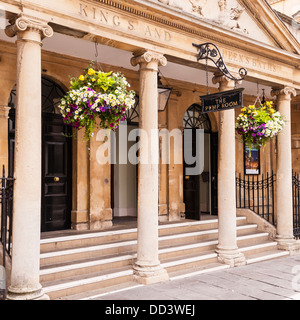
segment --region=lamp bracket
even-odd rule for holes
[[[193,43],[193,46],[197,47],[199,50],[199,54],[197,58],[197,61],[204,59],[208,59],[214,62],[214,63],[217,67],[222,73],[225,76],[229,79],[235,81],[240,81],[244,79],[247,75],[247,70],[243,67],[239,69],[239,72],[240,78],[238,78],[232,75],[228,69],[225,63],[222,55],[219,49],[216,45],[212,43],[196,44]]]

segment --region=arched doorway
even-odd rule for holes
[[[196,165],[187,163],[184,158],[183,172],[184,180],[183,184],[184,192],[185,213],[187,219],[194,219],[199,220],[208,216],[217,214],[217,154],[218,146],[216,133],[212,133],[210,120],[207,114],[202,114],[200,105],[194,104],[187,109],[183,119],[184,135],[188,135],[192,140],[192,154],[195,158],[197,152],[203,152],[203,171],[199,174],[187,175],[187,168],[191,168]],[[197,143],[199,143],[197,133],[200,128],[204,136],[202,141],[204,142],[202,150],[197,150]]]
[[[58,105],[60,100],[65,94],[64,90],[52,80],[42,77],[42,125],[42,175],[41,214],[41,231],[51,231],[69,229],[71,225],[72,193],[72,139],[69,137],[72,133],[71,128],[65,125],[59,112]],[[15,127],[15,103],[16,87],[11,92],[9,103],[10,109],[8,130],[9,140],[9,174],[13,176],[14,166],[14,149]],[[30,112],[30,105],[27,111]]]

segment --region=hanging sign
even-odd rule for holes
[[[201,98],[202,106],[202,112],[205,113],[211,112],[224,111],[229,109],[238,108],[243,106],[243,96],[242,92],[244,91],[244,88],[241,88],[208,95],[207,95],[199,97]]]

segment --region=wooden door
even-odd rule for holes
[[[218,215],[218,133],[211,133],[211,214],[214,215]]]
[[[60,115],[52,114],[43,114],[43,126],[42,130],[43,134],[42,145],[42,197],[41,220],[41,227],[42,231],[50,231],[68,229],[70,228],[71,220],[72,196],[72,170],[71,172],[72,162],[71,154],[72,142],[71,138],[66,137],[69,128],[64,125]]]
[[[183,167],[184,171],[183,175],[184,179],[184,195],[185,211],[186,219],[194,219],[199,220],[201,219],[200,202],[200,175],[186,175],[186,168],[193,168],[196,164],[189,165],[185,161]],[[195,157],[196,149],[196,130],[198,130],[194,128],[192,129],[185,129],[184,131],[188,130],[192,130],[192,153]],[[184,136],[183,139],[184,142]]]

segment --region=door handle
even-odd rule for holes
[[[60,180],[60,178],[58,177],[54,177],[53,181],[54,179],[54,182],[59,182]]]

